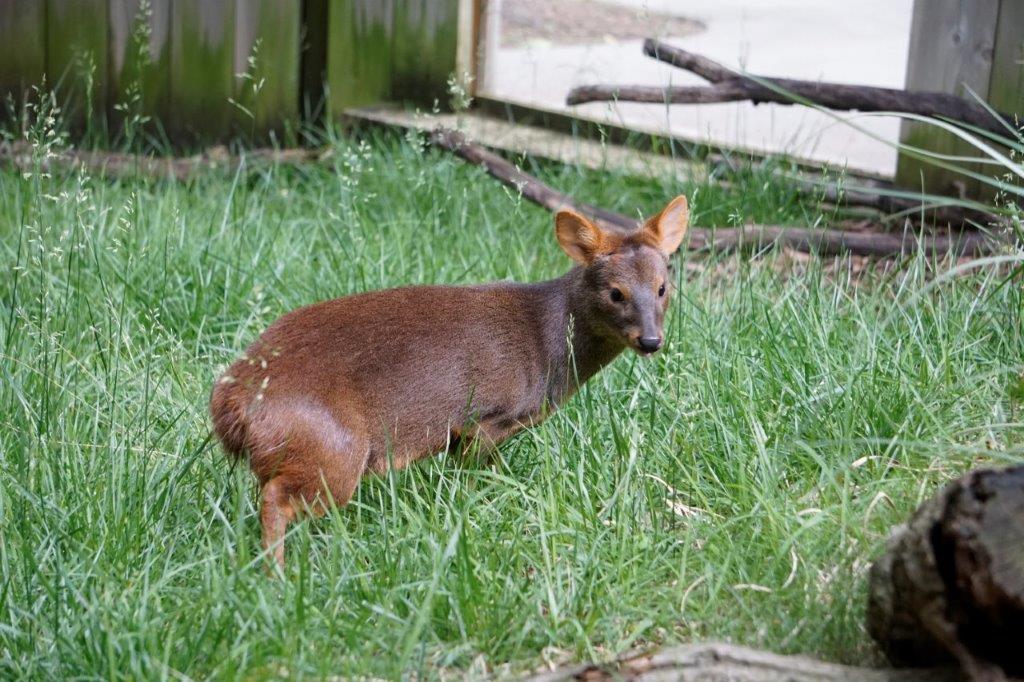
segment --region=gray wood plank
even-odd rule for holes
[[[971,90],[983,99],[987,96],[1000,0],[915,0],[908,60],[906,89],[911,90],[926,90],[952,93],[968,97]],[[896,176],[897,183],[910,189],[953,194],[964,192],[975,196],[980,190],[980,183],[951,172],[930,166],[908,156],[900,155]],[[905,144],[944,154],[978,156],[970,145],[933,126],[904,121],[901,126],[901,141]]]

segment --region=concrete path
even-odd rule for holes
[[[912,0],[632,0],[613,0],[637,11],[672,13],[702,21],[708,30],[684,38],[659,37],[732,66],[763,75],[893,87],[904,86]],[[742,149],[778,152],[886,176],[894,173],[896,153],[890,144],[898,140],[899,120],[853,117],[854,122],[871,133],[859,133],[830,116],[799,106],[737,104],[662,107],[657,105],[592,103],[571,109],[580,116]],[[697,85],[703,83],[700,78],[642,56],[640,40],[605,42],[568,46],[539,41],[522,48],[489,50],[481,89],[488,96],[563,111],[565,96],[572,87],[588,83],[616,83]]]

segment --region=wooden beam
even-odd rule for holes
[[[937,91],[970,98],[970,90],[985,100],[988,95],[995,35],[1000,0],[914,0],[906,80],[906,89]],[[930,193],[978,196],[982,183],[955,172],[936,167],[902,153],[897,161],[896,184],[916,191],[923,190]],[[936,126],[904,120],[901,124],[901,143],[941,154],[960,156],[978,156],[978,152],[966,142]]]

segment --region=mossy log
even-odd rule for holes
[[[869,631],[895,665],[935,665],[955,662],[969,678],[995,680],[1024,677],[1024,465],[1002,470],[977,470],[959,479],[920,507],[908,523],[895,531],[887,552],[873,565],[870,576],[867,622]]]

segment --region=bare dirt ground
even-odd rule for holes
[[[635,9],[593,0],[504,0],[501,6],[501,40],[504,47],[519,47],[538,41],[560,44],[581,44],[608,41],[639,39],[655,35],[687,36],[705,30],[704,25],[698,21],[666,14]]]

